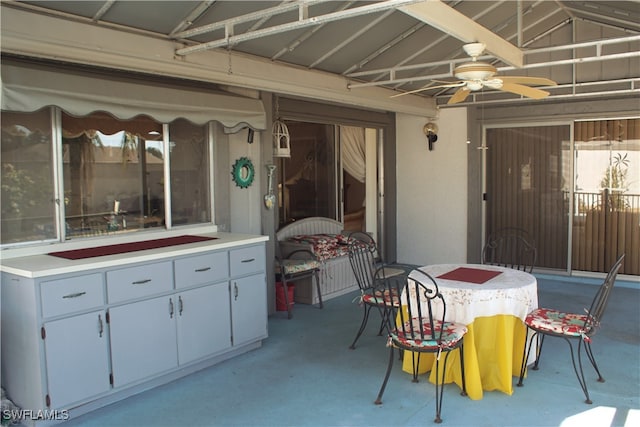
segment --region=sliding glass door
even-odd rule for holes
[[[504,228],[518,228],[526,231],[534,241],[538,250],[536,267],[567,270],[568,221],[570,201],[569,194],[571,180],[570,131],[570,125],[560,126],[545,126],[494,128],[486,130],[486,189],[484,197],[486,201],[486,236],[495,231]]]
[[[640,119],[627,119],[586,121],[550,126],[498,127],[486,129],[485,182],[485,237],[492,232],[505,227],[515,227],[527,231],[534,241],[538,250],[537,268],[571,271],[606,272],[620,253],[627,253],[621,274],[640,275]]]
[[[344,229],[350,231],[367,231],[377,235],[377,158],[378,130],[355,126],[344,126],[294,121],[286,121],[290,136],[291,157],[282,159],[279,166],[280,172],[278,185],[280,226],[304,218],[318,216],[332,218],[344,223]]]
[[[575,190],[573,200],[574,209],[572,235],[572,270],[606,272],[615,261],[619,254],[626,253],[621,273],[640,276],[640,119],[617,119],[613,120],[582,121],[575,123]]]

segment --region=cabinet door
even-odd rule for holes
[[[231,346],[230,308],[229,301],[228,281],[183,292],[178,295],[177,316],[178,338],[178,355],[180,364],[188,363],[219,352]]]
[[[232,327],[233,345],[236,346],[267,337],[267,313],[266,280],[265,274],[257,274],[239,279],[232,280],[231,285],[231,295]]]
[[[177,308],[176,296],[171,295],[133,303],[109,309],[109,324],[111,344],[111,356],[114,387],[118,387],[132,382],[150,377],[177,366],[176,324],[175,319]]]
[[[47,372],[48,390],[52,408],[62,408],[71,403],[80,401],[92,397],[110,390],[108,356],[108,342],[104,310],[50,322],[44,323],[45,337],[45,356]]]

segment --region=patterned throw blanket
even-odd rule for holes
[[[299,235],[291,237],[287,240],[291,242],[308,244],[311,245],[314,255],[321,261],[326,261],[326,260],[342,256],[348,256],[348,250],[349,246],[352,242],[356,242],[356,239],[340,234],[314,234],[312,235]]]

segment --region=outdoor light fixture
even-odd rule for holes
[[[423,128],[423,131],[427,139],[428,143],[429,150],[432,151],[433,149],[433,144],[437,141],[438,137],[437,135],[438,129],[437,125],[432,122],[428,122],[430,123],[425,124]]]

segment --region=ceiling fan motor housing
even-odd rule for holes
[[[488,79],[492,77],[497,73],[497,69],[493,66],[489,64],[480,62],[472,62],[468,63],[464,63],[455,68],[454,73],[455,77],[462,80],[482,81]]]

